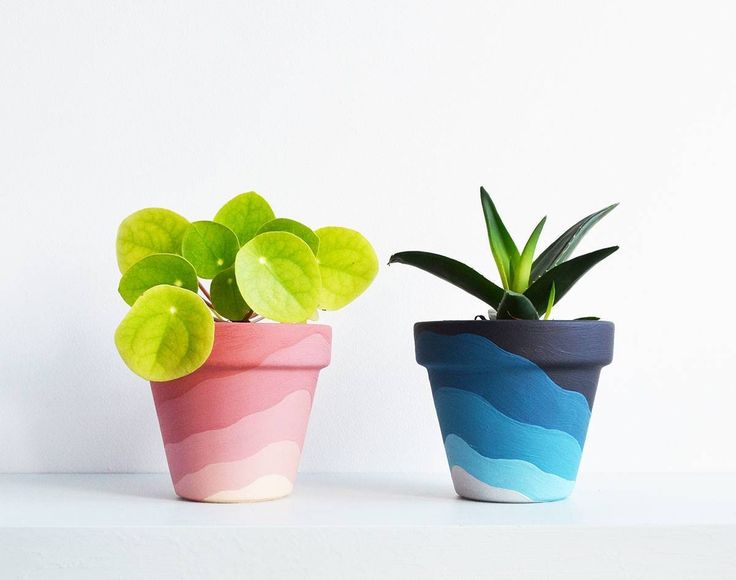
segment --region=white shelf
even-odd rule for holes
[[[323,578],[471,578],[518,579],[719,578],[736,577],[736,474],[583,476],[570,500],[548,504],[514,505],[476,503],[455,498],[448,476],[356,475],[302,475],[291,498],[266,503],[230,505],[193,503],[175,498],[167,475],[0,475],[0,578]]]

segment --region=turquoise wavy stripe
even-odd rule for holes
[[[565,432],[520,422],[503,414],[484,398],[470,391],[451,388],[441,388],[433,391],[434,399],[443,438],[451,434],[458,435],[484,457],[498,459],[520,459],[536,465],[542,470],[570,480],[575,479],[579,465],[582,448],[574,437]]]
[[[422,332],[417,339],[418,347],[432,363],[429,369],[433,388],[457,388],[473,392],[483,397],[505,415],[525,423],[563,431],[574,437],[580,445],[584,444],[591,413],[587,400],[581,393],[564,389],[551,380],[544,370],[524,357],[503,350],[487,338],[473,334],[445,335],[429,332]]]
[[[533,501],[545,501],[567,497],[571,492],[575,482],[544,472],[534,465],[522,460],[514,459],[495,459],[484,457],[478,453],[460,437],[450,434],[445,441],[445,447],[450,467],[458,466],[480,481],[488,485],[518,492],[526,496]]]

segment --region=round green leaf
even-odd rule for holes
[[[135,303],[116,330],[115,341],[119,353],[129,368],[138,375],[150,381],[168,381],[190,374],[206,361],[212,349],[214,338],[214,321],[211,313],[200,297],[188,290],[171,286],[163,285],[148,289]]]
[[[230,228],[237,236],[241,246],[254,237],[261,226],[275,217],[273,210],[265,199],[255,192],[247,192],[239,195],[227,202],[215,215],[214,221]]]
[[[326,310],[336,310],[345,306],[365,291],[378,273],[378,260],[374,250],[366,238],[356,231],[340,227],[325,227],[316,230],[320,243],[317,258],[322,279],[322,287],[319,299],[319,308]]]
[[[148,255],[159,253],[181,254],[182,239],[189,223],[184,217],[170,210],[158,208],[146,208],[138,211],[125,218],[119,227],[116,241],[117,259],[120,271],[124,273],[134,264]]]
[[[147,290],[159,285],[169,285],[184,288],[196,293],[198,289],[198,282],[196,273],[192,265],[186,260],[180,256],[172,254],[153,254],[144,258],[129,268],[121,278],[118,290],[126,303],[132,306],[139,297]]]
[[[235,262],[235,269],[237,284],[245,300],[254,311],[265,317],[278,322],[304,322],[313,314],[317,306],[321,284],[319,269],[316,259],[308,245],[296,235],[286,232],[266,232],[255,237],[240,249]]]
[[[199,276],[206,279],[212,279],[220,272],[232,266],[239,248],[238,238],[228,227],[212,221],[198,221],[190,224],[185,233],[182,242],[182,254],[194,267]]]
[[[319,246],[319,238],[314,231],[305,225],[297,221],[286,218],[276,218],[266,223],[258,230],[257,234],[272,231],[285,231],[296,235],[306,242],[314,254],[317,254]]]
[[[244,320],[251,311],[250,308],[243,298],[236,281],[235,271],[232,267],[219,273],[211,282],[210,293],[213,305],[216,311],[229,320],[238,321]]]

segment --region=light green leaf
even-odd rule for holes
[[[238,239],[234,232],[227,227],[218,223],[210,221],[198,221],[190,224],[185,233],[182,242],[182,254],[194,267],[199,276],[206,279],[212,279],[220,272],[232,266],[239,248]]]
[[[214,221],[229,227],[237,236],[241,247],[255,236],[258,231],[265,223],[274,219],[275,215],[267,201],[254,191],[238,195],[226,203],[215,215]]]
[[[481,186],[480,191],[482,207],[484,212],[490,247],[500,275],[504,288],[509,289],[520,257],[519,251],[504,224],[491,198],[485,189]]]
[[[378,260],[375,252],[368,240],[358,232],[347,228],[329,226],[316,230],[320,242],[317,258],[322,279],[322,287],[319,298],[319,308],[326,310],[337,310],[351,302],[366,290],[378,273]]]
[[[266,223],[258,230],[257,234],[272,231],[286,231],[298,236],[307,243],[314,254],[317,254],[319,246],[319,238],[314,231],[305,225],[297,221],[286,218],[276,218]]]
[[[514,272],[513,281],[513,289],[517,292],[522,292],[528,288],[534,255],[539,237],[546,221],[546,217],[544,217],[535,228],[528,240],[522,252],[518,262],[518,266]]]
[[[211,313],[200,297],[188,290],[171,286],[163,285],[148,289],[135,303],[118,327],[115,336],[115,343],[122,358],[133,372],[150,381],[168,381],[190,374],[206,361],[212,349],[214,338],[214,321]]]
[[[125,301],[132,306],[139,297],[147,290],[159,285],[169,285],[183,288],[196,293],[198,289],[198,282],[196,273],[192,265],[182,257],[174,254],[153,254],[144,258],[129,268],[122,277],[119,284],[118,291]]]
[[[216,311],[227,319],[235,321],[243,321],[252,311],[245,301],[237,285],[234,266],[221,272],[212,280],[210,288],[210,293],[213,305]]]
[[[544,320],[548,320],[551,315],[552,309],[555,302],[555,298],[556,290],[555,284],[553,281],[551,288],[549,296],[546,310],[544,316]]]
[[[307,244],[296,235],[286,232],[267,232],[258,235],[243,246],[238,253],[235,263],[235,273],[238,286],[245,301],[255,312],[274,321],[295,323],[304,322],[312,315],[317,307],[321,285],[320,272],[316,258]]]
[[[134,264],[149,255],[159,253],[180,254],[183,235],[189,223],[184,217],[170,210],[158,208],[147,208],[138,211],[125,218],[119,227],[117,235],[116,246],[118,266],[123,274]]]

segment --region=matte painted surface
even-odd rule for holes
[[[177,494],[187,499],[215,502],[261,501],[286,496],[292,491],[295,480],[319,371],[330,363],[331,329],[323,325],[257,324],[217,323],[214,350],[205,365],[187,377],[173,381],[151,384],[171,477]]]
[[[436,409],[455,489],[459,495],[472,499],[503,502],[550,501],[566,498],[574,486],[589,422],[600,368],[612,360],[613,324],[606,322],[467,321],[420,323],[415,326],[417,361],[428,369]],[[574,377],[571,382],[562,385],[553,380],[565,376]]]

